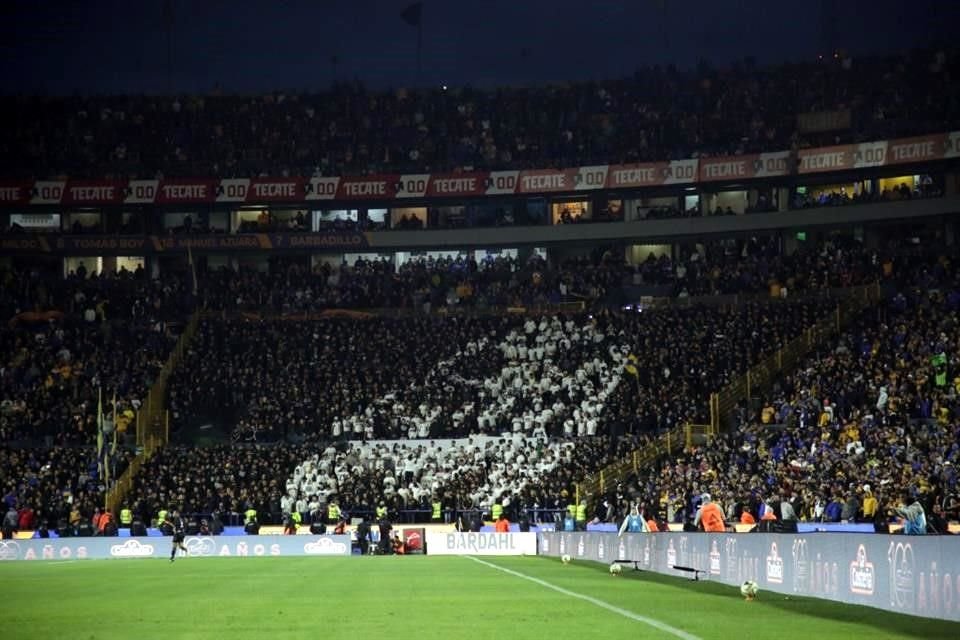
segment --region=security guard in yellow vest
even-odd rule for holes
[[[438,500],[432,501],[432,514],[431,519],[435,522],[440,522],[442,518],[442,503]]]
[[[578,527],[581,528],[585,527],[587,520],[587,507],[585,502],[581,502],[576,505],[576,514],[575,518]]]
[[[121,528],[130,528],[133,519],[133,515],[131,510],[125,505],[124,505],[120,513],[120,524]]]
[[[257,515],[257,511],[252,508],[248,508],[244,513],[244,521],[245,525],[253,521],[256,521]]]
[[[165,509],[160,509],[157,514],[157,522],[156,526],[159,527],[167,520],[168,511]]]
[[[376,519],[378,522],[386,518],[388,513],[388,509],[382,501],[376,508]]]
[[[572,518],[575,519],[576,517],[577,505],[574,503],[569,503],[566,507],[567,514]]]
[[[495,502],[491,508],[491,518],[493,521],[497,521],[503,513],[503,506],[499,502]]]
[[[331,524],[334,525],[338,523],[340,519],[340,509],[336,501],[329,503],[327,510],[327,524]]]

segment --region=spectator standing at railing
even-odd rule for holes
[[[13,539],[18,527],[18,512],[11,504],[8,508],[0,525],[0,532],[2,539],[8,540]]]
[[[903,526],[903,531],[905,535],[925,535],[927,532],[927,521],[924,509],[920,502],[909,491],[905,491],[901,497],[901,505],[895,509],[895,513],[904,519]]]
[[[723,512],[719,504],[713,501],[710,494],[706,493],[701,496],[701,503],[694,517],[694,526],[699,527],[702,525],[704,532],[723,532],[727,529],[724,520]]]

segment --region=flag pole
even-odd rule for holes
[[[97,461],[98,483],[104,481],[104,474],[103,453],[104,449],[103,418],[102,395],[102,386],[98,386],[98,402],[96,426],[97,434]],[[105,487],[106,494],[106,483],[104,483]]]
[[[417,31],[417,68],[418,84],[423,82],[422,81],[422,19],[418,22]]]

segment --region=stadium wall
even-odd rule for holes
[[[694,533],[627,534],[621,539],[614,533],[573,533],[540,533],[539,554],[559,557],[566,553],[575,558],[606,563],[629,561],[640,569],[673,576],[697,577],[736,586],[749,579],[757,581],[762,590],[789,595],[808,596],[873,607],[894,612],[960,622],[960,537],[948,536],[913,537],[873,534],[716,534]],[[697,572],[679,570],[674,567],[686,567]]]
[[[88,538],[13,540],[0,540],[0,561],[52,561],[133,558],[168,558],[171,550],[171,539],[143,538]],[[184,540],[190,557],[336,556],[349,556],[351,552],[351,539],[349,535],[323,535],[310,537],[298,536],[284,536],[232,538],[201,536],[189,536]]]

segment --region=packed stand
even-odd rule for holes
[[[670,522],[690,522],[705,492],[724,507],[728,522],[758,522],[768,510],[776,520],[875,523],[880,530],[895,517],[896,508],[916,498],[924,507],[931,532],[946,533],[946,522],[960,520],[960,443],[960,380],[956,368],[956,354],[960,352],[960,283],[955,266],[943,265],[942,276],[922,288],[906,289],[880,308],[864,311],[853,326],[826,349],[807,359],[791,374],[780,379],[755,413],[741,408],[734,418],[739,427],[705,446],[693,448],[641,475],[627,493]]]
[[[99,475],[95,447],[66,447],[26,449],[17,449],[0,446],[0,492],[3,496],[1,507],[4,517],[12,511],[16,514],[16,524],[12,531],[38,530],[44,536],[55,530],[61,537],[73,535],[108,535],[107,523],[100,520],[99,516],[104,505],[105,486]],[[122,461],[117,463],[119,469],[125,468],[129,454],[121,454]]]
[[[197,423],[215,406],[221,419],[232,415],[241,439],[287,439],[315,433],[337,437],[442,437],[522,431],[566,436],[637,432],[667,428],[689,420],[702,421],[708,395],[764,355],[779,348],[834,307],[830,302],[782,302],[773,307],[755,303],[734,309],[686,308],[638,313],[604,312],[586,316],[528,318],[503,316],[386,318],[297,320],[214,317],[203,322],[182,365],[172,377],[170,399],[175,426]]]
[[[171,379],[171,402],[176,422],[192,419],[210,405],[237,412],[239,431],[272,439],[315,433],[330,437],[423,438],[523,430],[553,434],[596,431],[596,420],[588,424],[584,402],[590,401],[589,415],[600,415],[602,400],[619,382],[627,346],[604,334],[587,318],[522,320],[499,316],[471,318],[445,317],[336,319],[297,322],[281,320],[264,321],[243,319],[203,323],[183,364]],[[531,381],[537,385],[536,394],[526,388]]]
[[[90,444],[95,440],[99,389],[103,390],[105,404],[112,401],[115,393],[121,417],[139,404],[166,360],[176,337],[171,331],[185,319],[191,303],[177,279],[149,280],[141,274],[94,275],[79,273],[62,280],[36,270],[25,272],[7,270],[0,274],[0,308],[8,321],[0,329],[0,351],[5,357],[0,375],[0,439],[5,442],[25,440],[50,444]]]
[[[195,514],[216,515],[225,523],[242,523],[242,516],[249,508],[257,511],[262,524],[280,524],[280,501],[286,491],[286,480],[293,468],[311,453],[311,448],[291,445],[265,447],[261,446],[218,445],[213,447],[188,447],[169,446],[161,449],[146,462],[135,478],[126,505],[145,527],[155,523],[159,512],[175,509],[191,517]]]
[[[320,94],[275,93],[250,97],[218,95],[169,97],[11,97],[2,102],[8,126],[0,140],[0,172],[6,177],[102,177],[344,175],[374,173],[448,171],[466,168],[514,169],[635,162],[707,155],[727,155],[948,131],[958,121],[960,102],[950,78],[956,75],[958,52],[952,50],[913,52],[900,56],[855,59],[845,56],[820,62],[759,68],[748,62],[721,71],[704,65],[689,71],[658,67],[643,69],[624,79],[533,88],[482,90],[467,88],[371,92],[356,84],[343,84]],[[797,124],[798,113],[848,109],[854,126],[827,133],[803,134]]]
[[[890,280],[929,262],[925,247],[895,243],[876,249],[841,235],[818,243],[802,243],[792,252],[786,251],[782,242],[774,236],[755,236],[741,240],[684,245],[676,256],[652,254],[634,266],[615,256],[620,252],[613,249],[551,263],[536,255],[525,259],[488,256],[479,261],[468,257],[413,258],[398,268],[389,259],[373,260],[358,258],[352,263],[320,264],[311,269],[300,263],[274,262],[270,272],[222,269],[203,274],[200,279],[201,305],[211,310],[266,312],[276,314],[301,314],[340,308],[357,309],[395,308],[420,311],[463,309],[477,311],[509,307],[541,307],[579,301],[589,307],[625,303],[650,293],[631,294],[631,287],[655,287],[656,295],[683,298],[708,295],[766,293],[784,297]]]
[[[680,298],[709,295],[764,293],[785,297],[807,294],[827,289],[851,287],[877,282],[896,282],[927,266],[933,267],[930,247],[922,247],[895,242],[881,248],[868,248],[858,241],[840,235],[819,243],[802,243],[789,254],[775,237],[754,236],[742,241],[703,244],[693,249],[684,249],[675,260],[666,255],[651,256],[632,268],[631,282],[634,286],[655,285],[670,287],[664,292]]]
[[[413,522],[431,520],[433,501],[443,504],[442,520],[452,522],[459,513],[489,514],[494,503],[500,504],[514,520],[522,516],[538,521],[551,521],[575,496],[575,485],[586,473],[636,446],[636,439],[616,440],[603,436],[567,441],[509,433],[499,436],[477,436],[461,439],[329,442],[317,442],[301,445],[223,445],[206,448],[167,447],[156,454],[138,475],[126,503],[135,519],[148,526],[156,522],[160,511],[177,509],[191,520],[212,519],[235,525],[244,523],[249,510],[256,511],[259,524],[280,525],[296,512],[303,523],[328,522],[329,506],[336,503],[342,518],[373,517],[378,507],[386,509],[391,519]]]
[[[496,307],[548,305],[577,300],[592,301],[602,299],[610,291],[621,286],[627,269],[623,264],[608,258],[597,260],[571,260],[559,266],[552,266],[539,256],[533,256],[524,261],[514,258],[488,256],[480,261],[470,258],[423,258],[409,260],[398,268],[390,260],[371,260],[359,258],[352,264],[320,264],[312,269],[300,264],[280,265],[270,273],[223,269],[207,273],[201,278],[202,306],[214,310],[265,311],[284,314],[322,311],[333,308],[367,309],[402,308],[424,311],[455,307],[480,310]]]
[[[123,434],[132,431],[136,411],[167,358],[176,337],[172,329],[181,324],[190,305],[176,279],[150,281],[142,273],[88,274],[82,269],[65,279],[40,269],[0,271],[0,355],[0,440],[3,444],[0,485],[17,512],[27,509],[33,514],[33,524],[60,529],[60,520],[66,520],[73,531],[96,515],[95,508],[103,505],[103,494],[109,468],[114,479],[125,470],[129,458]],[[96,462],[98,411],[102,405],[106,435],[104,461]]]
[[[329,446],[298,464],[288,480],[281,510],[285,513],[299,512],[313,522],[327,514],[326,506],[333,502],[351,515],[374,514],[378,506],[408,520],[422,520],[433,515],[433,502],[440,502],[442,520],[452,522],[457,513],[476,512],[489,515],[494,504],[500,504],[514,522],[523,516],[532,521],[550,521],[576,497],[575,485],[589,472],[623,454],[638,443],[635,439],[614,439],[604,436],[569,439],[551,439],[514,432],[496,436],[474,436],[462,439],[373,441],[355,441],[341,447]]]

